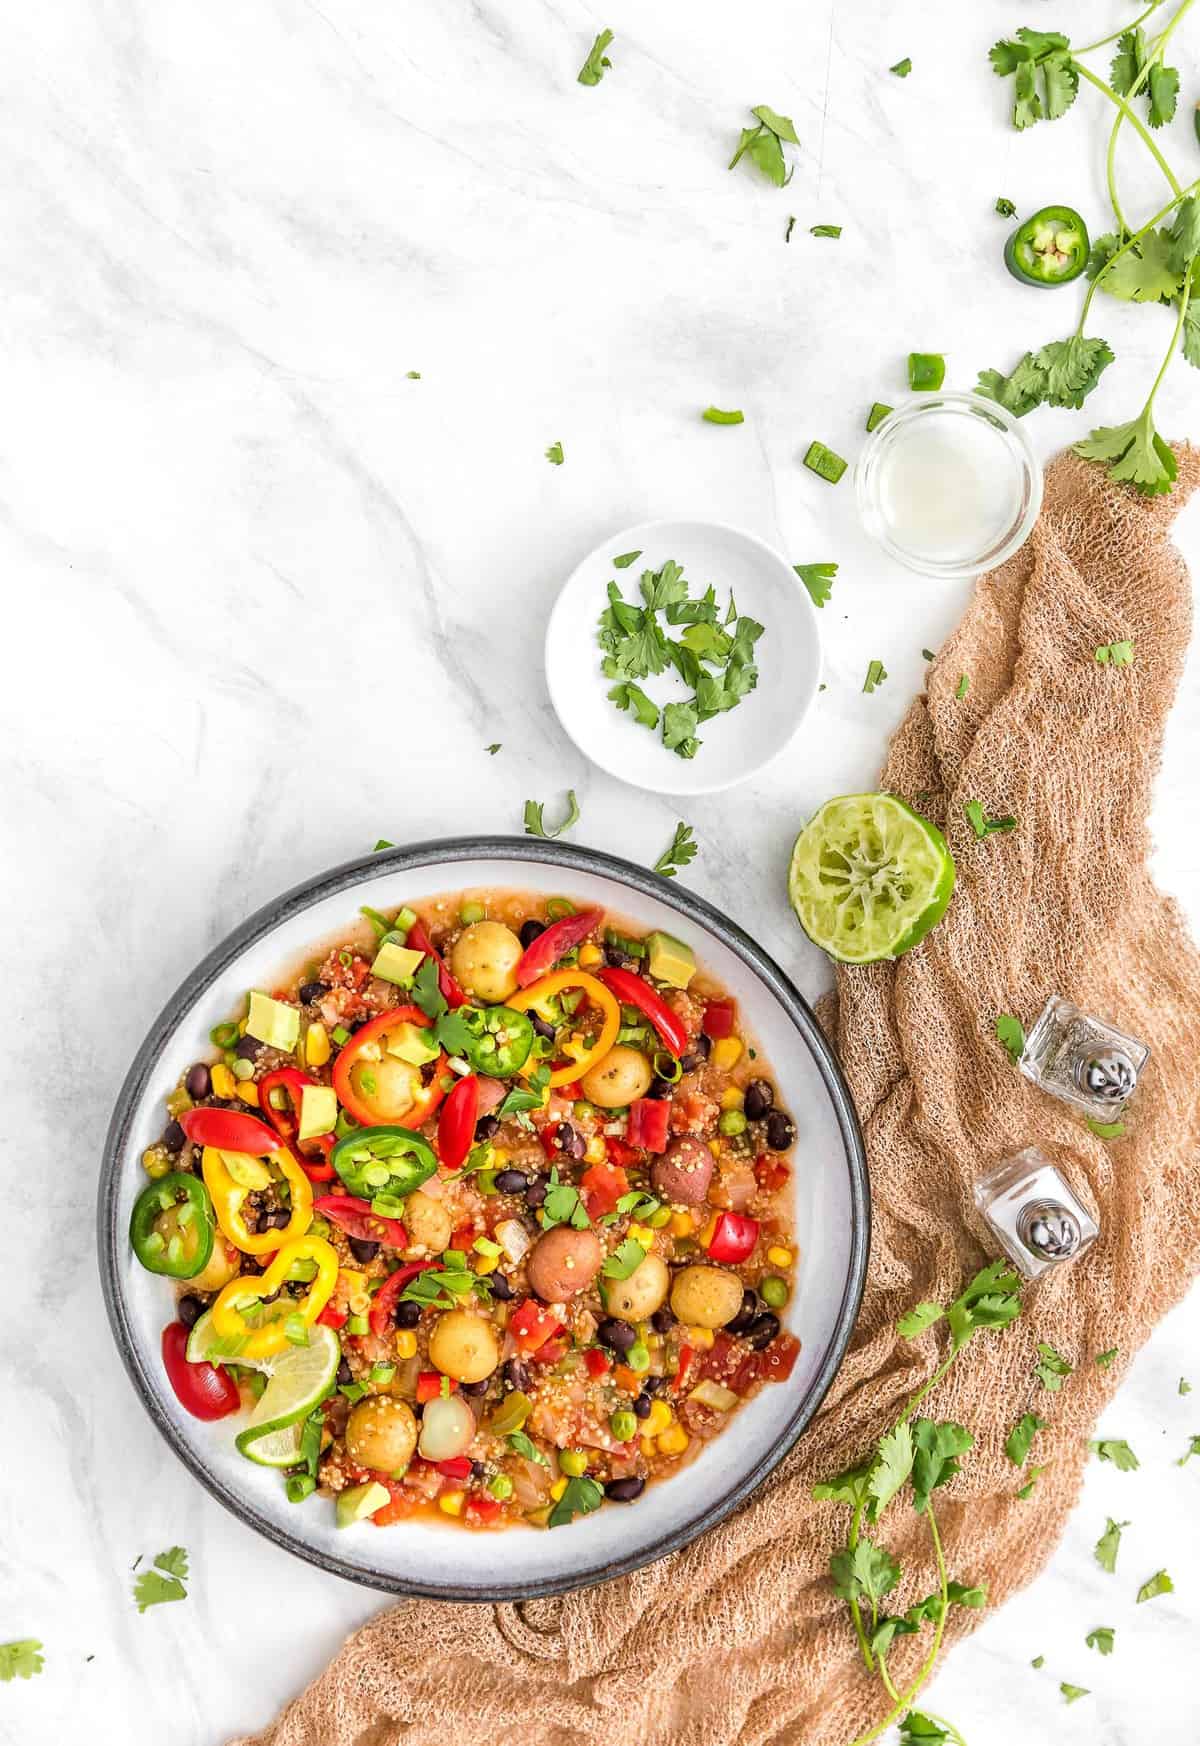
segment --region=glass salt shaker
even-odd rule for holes
[[[974,1192],[975,1203],[991,1230],[1011,1260],[1030,1281],[1038,1278],[1053,1267],[1079,1257],[1099,1236],[1099,1227],[1057,1168],[1037,1148],[1027,1148],[1004,1161],[976,1182]]]
[[[1052,995],[1029,1033],[1018,1066],[1023,1075],[1046,1092],[1070,1104],[1097,1121],[1111,1121],[1130,1099],[1150,1053],[1148,1047],[1102,1020],[1085,1014],[1063,997]]]

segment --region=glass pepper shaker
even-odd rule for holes
[[[1080,1256],[1099,1236],[1099,1226],[1069,1186],[1059,1169],[1036,1148],[1027,1148],[999,1164],[975,1183],[974,1196],[977,1207],[1010,1259],[1030,1281],[1038,1278],[1052,1267]]]
[[[1137,1087],[1138,1078],[1151,1052],[1147,1046],[1102,1020],[1087,1015],[1061,996],[1052,995],[1027,1037],[1018,1065],[1023,1075],[1046,1092],[1070,1104],[1097,1121],[1109,1122],[1122,1110]]]

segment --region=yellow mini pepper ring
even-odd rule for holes
[[[210,1194],[219,1228],[231,1243],[244,1253],[255,1255],[267,1254],[304,1235],[312,1221],[312,1188],[306,1174],[285,1146],[269,1154],[269,1163],[278,1167],[290,1188],[290,1219],[287,1227],[252,1233],[246,1225],[242,1208],[252,1188],[235,1180],[221,1151],[213,1147],[205,1147],[202,1156],[202,1176]]]
[[[565,988],[578,988],[584,991],[590,1003],[603,1012],[603,1022],[599,1037],[591,1048],[567,1065],[552,1071],[548,1082],[551,1088],[577,1081],[608,1054],[614,1046],[620,1028],[621,1016],[619,1003],[605,985],[587,972],[572,968],[566,968],[550,974],[509,998],[507,1005],[520,1012],[538,1007]]]
[[[313,1325],[331,1297],[337,1279],[339,1262],[336,1251],[325,1238],[311,1236],[284,1243],[263,1275],[237,1277],[224,1287],[212,1305],[212,1327],[217,1338],[238,1346],[230,1361],[266,1359],[282,1351],[290,1344],[285,1321],[298,1314],[306,1327]],[[249,1297],[262,1300],[281,1289],[294,1262],[314,1260],[318,1270],[304,1298],[283,1300],[287,1315],[250,1330],[239,1306]]]

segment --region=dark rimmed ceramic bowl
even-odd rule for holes
[[[217,1499],[271,1541],[328,1570],[377,1589],[452,1600],[524,1599],[584,1586],[636,1569],[716,1527],[772,1470],[810,1422],[846,1351],[862,1292],[869,1244],[868,1184],[861,1136],[843,1077],[810,1009],[780,968],[741,929],[706,902],[637,866],[605,854],[526,838],[478,837],[434,841],[365,856],[305,882],[256,913],[205,958],[154,1022],[121,1089],[106,1141],[98,1195],[99,1260],[107,1308],[121,1356],[145,1407],[176,1454]],[[131,1207],[144,1181],[139,1154],[162,1132],[164,1096],[190,1062],[207,1054],[209,1028],[229,1015],[249,987],[268,985],[315,946],[351,926],[361,904],[387,909],[443,892],[490,887],[524,888],[596,904],[642,928],[662,927],[692,944],[701,963],[734,993],[800,1129],[794,1176],[800,1259],[798,1289],[784,1316],[804,1347],[789,1383],[766,1387],[679,1475],[653,1485],[633,1507],[609,1507],[552,1534],[518,1527],[502,1533],[466,1533],[453,1524],[415,1519],[382,1531],[367,1523],[339,1531],[326,1501],[288,1504],[279,1474],[244,1461],[233,1446],[237,1418],[208,1425],[181,1410],[163,1374],[158,1341],[174,1305],[170,1286],[135,1263],[126,1238]]]

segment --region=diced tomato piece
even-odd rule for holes
[[[618,1200],[629,1191],[628,1179],[622,1161],[614,1160],[608,1163],[592,1165],[580,1178],[580,1192],[590,1217],[595,1219],[615,1210]],[[612,1146],[619,1143],[609,1137],[610,1159]],[[632,1148],[626,1148],[633,1157]]]
[[[742,1360],[729,1379],[728,1386],[736,1395],[745,1396],[761,1378],[761,1356],[758,1352],[750,1351]]]
[[[567,1334],[553,1336],[546,1340],[534,1351],[528,1354],[532,1362],[539,1364],[552,1365],[560,1361],[571,1348],[571,1340]]]
[[[789,1332],[782,1332],[759,1356],[761,1374],[764,1380],[780,1382],[789,1380],[801,1349],[800,1341]]]
[[[584,1363],[589,1375],[595,1380],[609,1372],[611,1362],[605,1352],[598,1347],[586,1349],[584,1356]]]
[[[426,1403],[438,1397],[442,1393],[443,1383],[448,1384],[449,1392],[458,1392],[459,1382],[453,1378],[445,1378],[440,1372],[434,1371],[420,1372],[417,1379],[416,1397],[419,1403]]]
[[[605,1143],[609,1164],[623,1169],[638,1162],[638,1149],[616,1136],[605,1136]]]
[[[472,1466],[471,1459],[464,1455],[443,1460],[435,1463],[438,1472],[448,1479],[459,1481],[466,1480],[471,1476]]]
[[[735,1004],[730,1000],[709,1001],[705,1008],[702,1023],[702,1031],[713,1040],[719,1040],[730,1036],[735,1028],[736,1012]]]
[[[508,1333],[512,1336],[520,1351],[527,1355],[537,1352],[550,1338],[561,1330],[562,1325],[555,1316],[531,1298],[526,1298],[508,1320]]]
[[[627,1139],[631,1145],[656,1153],[665,1151],[668,1141],[670,1117],[670,1104],[668,1100],[643,1098],[632,1102],[629,1107],[627,1130]]]
[[[449,1247],[457,1251],[470,1252],[476,1237],[476,1231],[473,1223],[468,1222],[459,1226],[453,1231]]]
[[[318,1323],[335,1330],[342,1328],[348,1319],[349,1313],[347,1309],[335,1307],[331,1302],[321,1311],[317,1318]]]
[[[787,1182],[791,1174],[790,1166],[780,1159],[764,1154],[757,1159],[754,1166],[754,1173],[760,1188],[767,1193],[775,1192]]]
[[[501,1502],[485,1493],[476,1492],[469,1496],[465,1505],[464,1518],[469,1524],[484,1526],[496,1525],[502,1513]]]
[[[712,1347],[704,1352],[700,1361],[699,1374],[704,1378],[712,1378],[721,1377],[729,1367],[730,1356],[734,1349],[734,1339],[722,1330],[715,1334]]]
[[[416,1494],[393,1481],[376,1475],[379,1484],[385,1487],[389,1494],[389,1502],[373,1513],[372,1520],[377,1526],[384,1527],[393,1524],[410,1516],[416,1508],[420,1500]]]

